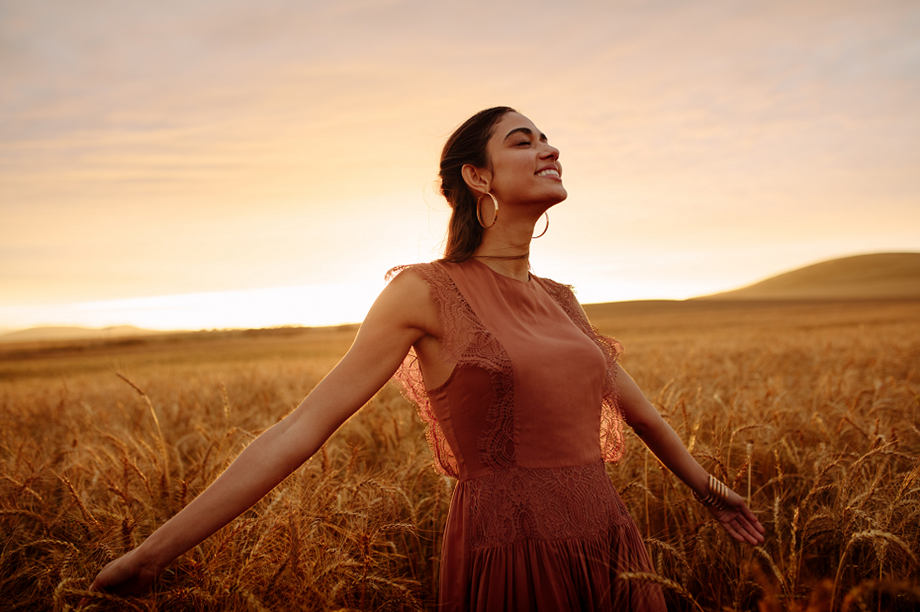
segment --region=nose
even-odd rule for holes
[[[559,149],[547,143],[544,143],[545,150],[541,153],[541,158],[557,160],[559,159],[560,153]]]

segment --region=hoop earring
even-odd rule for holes
[[[489,192],[486,192],[477,198],[476,211],[476,216],[479,223],[483,229],[487,229],[495,225],[498,219],[499,206],[497,200],[494,195]],[[493,220],[491,224],[487,226],[483,224],[481,213],[481,199],[487,195],[493,200],[495,211]]]
[[[532,239],[536,239],[542,237],[547,232],[549,224],[548,216],[548,212],[544,212],[544,215],[546,219],[546,224],[544,230],[539,234],[535,236],[532,236]]]

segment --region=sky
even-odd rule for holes
[[[868,252],[920,250],[920,3],[913,0],[609,0],[452,2],[432,0],[137,0],[0,0],[0,331],[45,324],[118,325],[173,329],[335,324],[362,320],[390,267],[440,257],[449,210],[435,183],[439,153],[449,133],[480,108],[509,104],[531,118],[560,150],[568,199],[550,211],[550,229],[530,250],[533,273],[574,285],[582,302],[689,297],[735,288],[817,261]]]

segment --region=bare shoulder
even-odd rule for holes
[[[390,281],[378,297],[365,320],[365,325],[369,324],[373,325],[382,323],[399,327],[416,329],[429,335],[436,335],[437,319],[437,308],[429,284],[423,276],[413,272],[415,267],[410,266],[389,275]]]
[[[428,282],[419,274],[415,273],[415,266],[410,266],[388,275],[389,282],[381,294],[381,298],[387,295],[387,299],[401,301],[403,306],[415,305],[424,307],[428,303],[433,304],[433,300]]]

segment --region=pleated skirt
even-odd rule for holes
[[[607,475],[602,462],[583,466],[556,468],[511,468],[460,482],[454,491],[442,549],[439,602],[439,610],[446,612],[487,612],[510,611],[556,612],[577,610],[666,612],[666,607],[660,585],[643,581],[616,579],[619,572],[654,572],[642,537]]]

